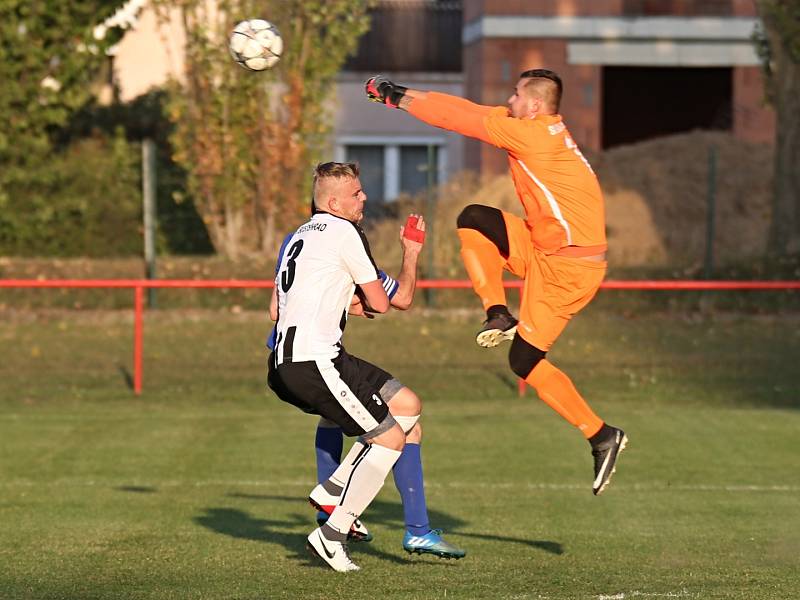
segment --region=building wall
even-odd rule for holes
[[[500,0],[463,0],[465,89],[468,98],[483,104],[504,104],[520,72],[532,68],[549,68],[561,74],[565,89],[561,111],[576,142],[587,149],[599,150],[602,142],[602,68],[605,64],[621,66],[731,67],[733,74],[733,134],[743,139],[759,142],[770,141],[774,136],[774,113],[763,102],[763,83],[757,59],[750,40],[755,14],[754,4],[748,0]],[[506,168],[503,153],[475,142],[465,144],[464,164],[469,168],[484,172],[500,172]]]
[[[141,12],[134,28],[127,32],[116,46],[113,63],[115,82],[118,88],[120,100],[124,102],[130,101],[154,88],[162,85],[171,77],[181,77],[184,69],[184,58],[185,34],[176,10],[172,11],[173,17],[165,23],[159,23],[154,11],[147,6]]]
[[[463,0],[465,22],[469,22],[483,15],[509,15],[532,14],[547,16],[575,16],[579,15],[588,16],[616,14],[622,14],[623,0]]]
[[[773,143],[775,136],[775,112],[766,102],[763,75],[760,67],[738,67],[733,69],[733,131],[735,136],[750,141],[760,143]]]

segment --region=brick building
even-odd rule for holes
[[[463,0],[463,51],[466,96],[484,104],[503,103],[521,70],[543,66],[560,72],[566,87],[561,111],[576,141],[586,148],[598,149],[691,129],[730,130],[738,137],[752,141],[772,141],[774,133],[774,113],[763,105],[763,81],[751,38],[756,23],[754,2],[743,0]],[[484,171],[506,169],[502,154],[470,142],[465,149],[465,167]]]

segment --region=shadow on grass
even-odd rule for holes
[[[291,553],[289,557],[309,566],[322,566],[321,562],[307,554],[305,547],[305,532],[297,534],[298,526],[308,526],[308,519],[299,514],[292,515],[290,520],[255,519],[243,510],[229,508],[207,508],[205,514],[194,518],[194,522],[215,532],[237,538],[282,545]],[[351,544],[351,549],[365,550],[369,554],[397,564],[408,564],[401,557],[381,551],[367,544]],[[308,532],[313,529],[309,527]]]
[[[444,512],[438,511],[429,507],[428,512],[432,527],[444,529],[445,533],[450,533],[465,537],[483,540],[524,545],[556,555],[564,554],[562,543],[544,540],[533,540],[515,537],[470,532],[468,528],[468,522]],[[400,503],[377,500],[372,502],[362,516],[368,526],[370,522],[379,523],[387,527],[398,531],[398,545],[401,541],[404,525],[402,507]],[[287,502],[291,502],[307,508],[309,517],[301,519],[306,523],[313,523],[312,519],[316,513],[305,500],[296,497],[256,494],[250,494],[234,492],[227,495],[233,498]],[[367,547],[369,544],[358,544],[359,548]]]
[[[552,554],[559,555],[565,554],[561,543],[543,540],[534,540],[494,535],[464,532],[458,534],[462,536],[491,541],[496,541],[504,543],[510,543],[523,545],[538,549]]]
[[[251,516],[247,512],[231,508],[206,508],[204,514],[193,518],[194,522],[215,532],[235,538],[279,544],[290,552],[290,558],[298,560],[309,566],[313,564],[305,551],[305,540],[294,531],[298,525],[305,522],[298,517],[292,521],[286,521],[262,519],[257,519]]]
[[[133,377],[130,372],[126,367],[122,365],[118,365],[117,368],[125,383],[129,390],[134,390],[134,384]]]
[[[114,488],[115,490],[120,491],[132,493],[155,493],[159,490],[153,487],[149,486],[122,485]]]

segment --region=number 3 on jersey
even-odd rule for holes
[[[294,282],[296,267],[296,260],[303,247],[303,240],[301,239],[294,242],[287,252],[288,258],[284,269],[281,274],[281,286],[284,293],[288,292]]]

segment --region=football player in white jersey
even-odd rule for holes
[[[342,346],[341,338],[354,293],[358,285],[363,310],[382,313],[389,309],[389,300],[370,254],[368,242],[357,224],[361,219],[366,196],[361,187],[357,165],[346,163],[325,163],[317,167],[314,180],[314,200],[317,213],[294,233],[279,264],[274,299],[269,312],[276,321],[275,347],[269,359],[269,385],[281,399],[309,413],[318,414],[340,426],[347,436],[361,436],[331,478],[313,490],[309,498],[319,506],[335,497],[336,504],[327,522],[307,536],[309,549],[336,571],[358,570],[347,552],[347,536],[354,522],[376,495],[403,448],[406,434],[414,428],[422,409],[419,398],[384,370],[348,354]],[[405,259],[412,261],[415,269],[421,243],[405,245]]]
[[[404,521],[403,549],[410,554],[430,554],[447,559],[464,557],[467,552],[444,539],[441,529],[433,529],[430,524],[425,493],[421,453],[422,433],[421,425],[418,421],[411,430],[406,433],[406,443],[393,469],[394,481],[401,498]],[[420,245],[424,243],[425,223],[422,215],[411,214],[404,228],[400,229],[400,240],[403,253],[402,271],[396,280],[382,270],[377,271],[392,307],[399,310],[408,310],[412,305],[416,288],[416,274]],[[341,426],[320,416],[315,435],[315,450],[318,482],[322,484],[328,480],[342,464],[343,432]],[[339,500],[338,495],[330,494],[321,484],[311,493],[310,503],[318,509],[317,521],[320,526],[326,522]],[[370,541],[374,538],[360,519],[356,519],[348,535],[350,541]],[[357,293],[352,300],[348,314],[372,318],[371,314],[365,310]],[[291,239],[294,234],[289,234],[282,242],[278,255],[276,274]],[[266,343],[269,349],[274,350],[276,331],[274,327]],[[312,200],[311,215],[316,213]],[[340,479],[345,478],[346,474],[340,474]]]

